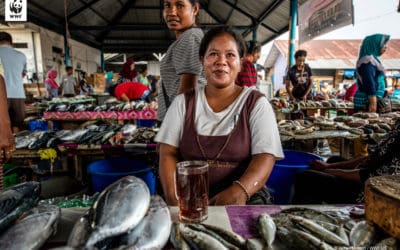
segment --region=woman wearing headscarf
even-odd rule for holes
[[[118,77],[117,84],[125,82],[137,82],[138,73],[135,70],[135,63],[133,59],[130,59],[124,63],[123,67],[120,72]]]
[[[365,110],[369,112],[377,112],[377,104],[378,98],[384,97],[386,84],[384,72],[384,68],[379,58],[387,49],[386,45],[390,38],[390,35],[379,34],[376,34],[365,37],[361,46],[357,63],[357,91],[354,97],[354,110]]]
[[[47,77],[45,81],[46,94],[46,98],[49,99],[53,98],[54,97],[58,97],[58,92],[59,86],[56,81],[57,74],[58,74],[56,70],[51,70],[47,73]]]

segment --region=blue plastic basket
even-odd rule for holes
[[[41,131],[47,131],[48,129],[48,122],[44,120],[30,120],[28,123],[29,130],[32,132]]]
[[[155,126],[155,120],[147,120],[143,119],[140,119],[136,120],[136,123],[137,127],[148,127],[150,128]]]
[[[274,168],[266,184],[273,198],[273,202],[276,204],[289,204],[291,200],[294,193],[294,187],[295,177],[297,172],[305,170],[309,167],[308,162],[315,160],[322,160],[322,158],[317,155],[310,153],[300,151],[288,150],[284,150],[285,159],[281,160],[275,162]]]
[[[100,192],[104,189],[109,185],[121,178],[125,176],[132,175],[142,179],[148,186],[151,194],[155,194],[155,188],[156,178],[150,167],[143,162],[144,161],[130,159],[125,157],[119,158],[111,158],[94,162],[88,165],[88,172],[91,176],[92,188],[94,192]]]

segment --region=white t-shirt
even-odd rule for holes
[[[205,95],[204,86],[200,86],[196,88],[195,126],[197,131],[200,135],[209,136],[227,135],[231,132],[239,118],[242,109],[250,93],[254,89],[245,87],[236,100],[224,110],[220,112],[214,112],[208,104]],[[268,153],[273,155],[278,159],[282,159],[284,156],[282,149],[281,143],[276,121],[275,115],[271,106],[266,97],[260,97],[257,101],[250,115],[251,149],[252,154]],[[167,112],[166,116],[159,131],[156,136],[155,141],[171,145],[175,147],[179,147],[183,132],[186,109],[185,98],[184,94],[180,94],[175,98]]]

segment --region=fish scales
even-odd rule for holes
[[[186,226],[182,224],[180,224],[180,228],[179,228],[181,233],[185,239],[186,240],[199,249],[204,250],[214,249],[215,250],[226,250],[229,248],[227,248],[219,241],[210,235],[207,234],[203,232],[197,231],[195,231]]]
[[[264,213],[263,213],[259,215],[258,220],[258,225],[259,231],[262,237],[265,241],[267,243],[268,247],[271,247],[273,242],[275,239],[276,230],[276,226],[273,220],[268,214]]]
[[[229,231],[219,227],[207,224],[203,224],[206,228],[211,230],[218,234],[222,237],[229,242],[230,242],[237,246],[245,248],[246,244],[246,239],[245,239],[241,236],[231,231]]]
[[[227,241],[219,235],[216,233],[210,230],[209,230],[202,225],[200,224],[188,224],[189,228],[190,228],[194,230],[203,232],[215,238],[219,241],[225,246],[229,249],[235,250],[239,250],[240,249],[239,247],[234,245]]]

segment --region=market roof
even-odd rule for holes
[[[74,39],[99,49],[103,48],[105,52],[132,53],[143,53],[164,52],[175,38],[162,21],[162,0],[66,0],[67,4],[66,18],[70,35]],[[202,28],[206,29],[221,24],[230,25],[240,30],[246,40],[252,40],[252,31],[256,26],[257,34],[257,40],[263,44],[267,43],[288,30],[290,6],[290,0],[201,0],[201,7],[199,18]],[[28,21],[57,32],[63,35],[65,24],[64,1],[58,0],[28,0]],[[5,20],[3,15],[6,1],[0,1],[0,21]],[[300,5],[307,0],[299,0]]]
[[[311,68],[320,69],[330,69],[334,68],[339,69],[346,69],[354,68],[358,55],[359,50],[362,40],[312,40],[299,46],[297,44],[296,48],[304,49],[308,52],[307,61]],[[387,51],[380,57],[386,69],[400,69],[400,39],[390,39],[387,45]],[[275,40],[264,64],[264,67],[271,68],[280,54],[284,55],[286,59],[288,52],[288,40]]]

